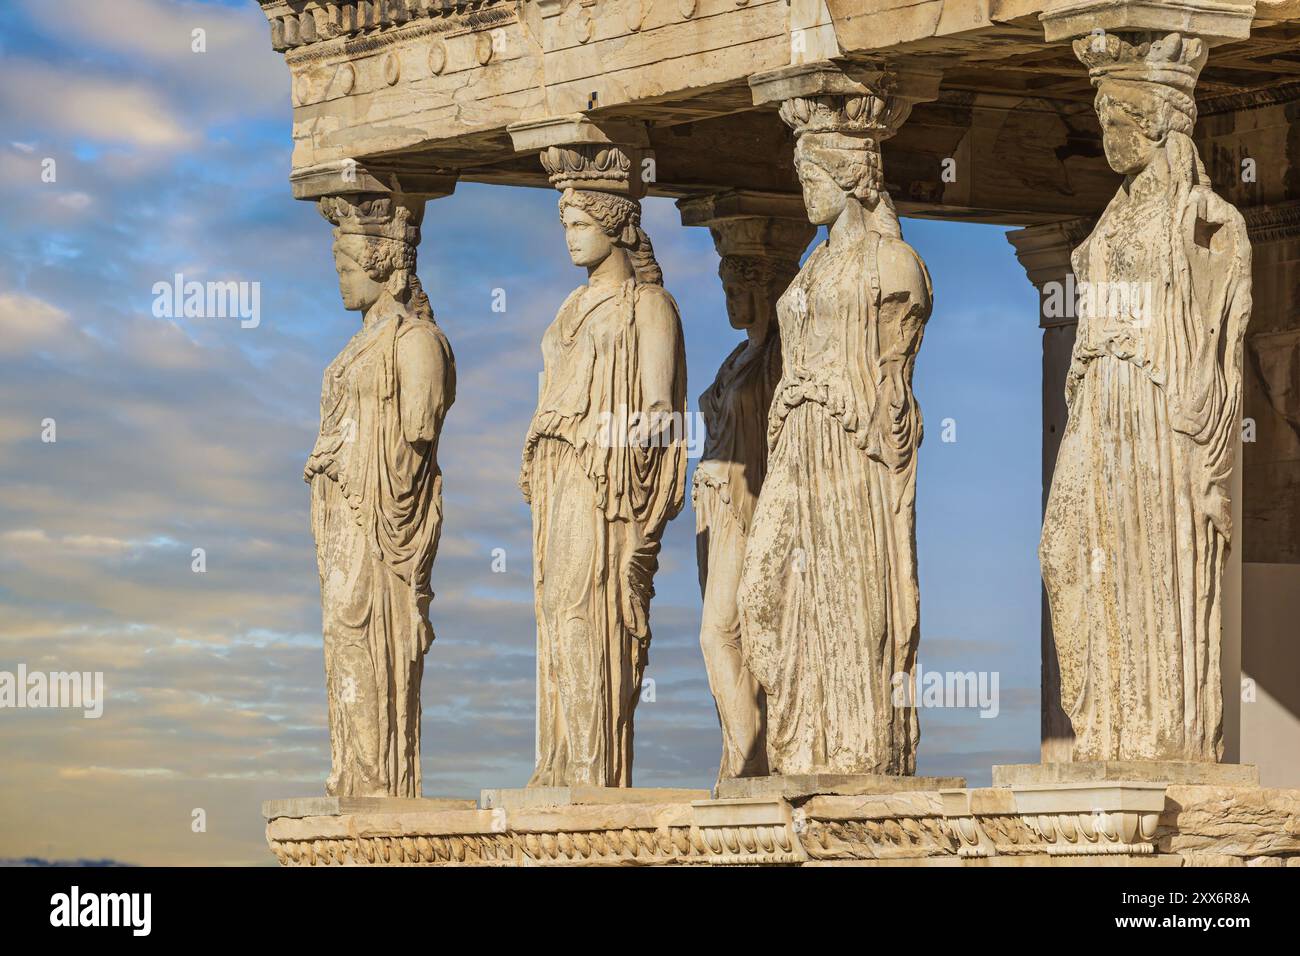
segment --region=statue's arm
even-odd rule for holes
[[[881,335],[881,361],[891,370],[916,354],[924,325],[930,314],[932,305],[930,287],[922,262],[911,247],[897,239],[882,242],[879,257],[880,278],[882,290],[880,323]]]
[[[436,439],[450,399],[447,386],[452,370],[450,357],[434,331],[412,328],[399,338],[397,345],[399,404],[403,435],[408,442],[417,446],[422,446]]]
[[[1242,278],[1249,284],[1251,249],[1244,220],[1236,209],[1208,188],[1193,190],[1192,201],[1184,215],[1184,246],[1191,271],[1192,290],[1209,330],[1216,334],[1244,331],[1244,327],[1226,330],[1219,328],[1223,313],[1227,311],[1227,301]],[[1235,342],[1230,342],[1228,347],[1235,348]]]
[[[643,402],[642,411],[654,416],[665,416],[675,410],[675,386],[679,373],[678,364],[682,351],[680,322],[676,308],[670,296],[663,290],[656,288],[645,291],[639,298],[636,317],[638,350],[637,359]]]
[[[898,467],[908,460],[919,440],[918,422],[913,421],[914,400],[911,391],[911,370],[932,305],[930,285],[922,263],[910,246],[897,240],[882,242],[878,259],[881,287],[881,300],[878,318],[880,365],[876,372],[879,388],[866,437],[868,453],[892,467]]]

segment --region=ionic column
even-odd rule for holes
[[[334,226],[334,255],[344,307],[362,313],[361,326],[328,367],[323,379],[319,435],[303,472],[311,488],[311,511],[320,575],[332,766],[326,789],[334,797],[420,797],[420,692],[425,656],[434,636],[428,618],[431,573],[442,524],[441,477],[437,453],[442,422],[455,397],[455,367],[450,345],[439,328],[415,271],[425,198],[453,191],[454,175],[423,177],[417,193],[403,191],[401,178],[347,161],[293,177],[296,197],[317,200],[321,214]]]
[[[631,124],[601,127],[579,115],[522,124],[509,129],[519,151],[537,150],[552,184],[561,191],[560,215],[571,260],[587,272],[587,282],[572,292],[542,337],[543,377],[537,409],[525,441],[520,485],[532,509],[538,649],[537,765],[529,786],[632,786],[633,720],[651,639],[649,608],[664,525],[683,507],[686,464],[684,433],[686,370],[680,319],[640,220],[640,197],[645,193],[644,127]]]
[[[1074,38],[1074,52],[1090,73],[1108,161],[1126,180],[1075,257],[1082,294],[1072,363],[1065,379],[1069,421],[1059,449],[1039,549],[1060,670],[1062,708],[1073,724],[1073,760],[1218,762],[1224,755],[1224,693],[1227,563],[1233,537],[1232,486],[1240,430],[1242,342],[1250,315],[1250,248],[1241,214],[1214,192],[1191,137],[1196,117],[1195,85],[1212,44],[1248,36],[1251,9],[1198,0],[1171,5],[1085,0],[1056,7],[1042,15],[1048,41]]]
[[[1029,278],[1040,294],[1039,323],[1043,331],[1041,375],[1042,387],[1042,508],[1046,506],[1058,449],[1066,424],[1065,382],[1075,338],[1077,319],[1076,307],[1077,285],[1069,258],[1075,247],[1088,236],[1094,220],[1073,220],[1019,229],[1006,234]],[[1074,735],[1068,718],[1061,708],[1059,666],[1052,634],[1050,609],[1043,589],[1041,619],[1041,759],[1044,763],[1068,761]]]
[[[879,145],[903,124],[914,102],[937,97],[938,75],[866,69],[851,73],[827,63],[797,66],[750,78],[755,104],[775,103],[795,136],[795,162],[810,223],[828,226],[828,239],[813,251],[779,304],[784,367],[769,414],[770,459],[748,539],[738,598],[744,661],[768,695],[768,758],[772,774],[913,774],[919,729],[910,685],[920,632],[914,524],[916,457],[922,422],[912,391],[912,371],[931,306],[931,283],[922,261],[905,242],[886,186]]]
[[[698,566],[704,605],[700,641],[722,731],[723,747],[718,780],[767,774],[764,691],[742,660],[737,593],[748,534],[767,467],[768,413],[781,372],[781,349],[776,303],[798,271],[800,258],[816,231],[806,218],[802,202],[795,196],[731,191],[678,201],[684,226],[708,226],[720,259],[719,271],[731,326],[746,335],[721,365],[713,384],[700,396],[698,406],[706,427],[705,449],[693,476],[692,501],[696,517]]]

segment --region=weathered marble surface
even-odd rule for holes
[[[647,120],[659,163],[655,193],[676,196],[736,187],[792,192],[797,187],[787,158],[774,155],[783,140],[779,122],[769,111],[744,109],[748,75],[793,64],[832,59],[934,57],[958,71],[951,100],[921,109],[916,124],[886,150],[899,201],[934,214],[1022,225],[1095,213],[1114,185],[1092,143],[1096,132],[1079,118],[1082,81],[1066,56],[1052,55],[1032,16],[1063,4],[1055,0],[746,0],[611,0],[578,4],[531,0],[406,0],[405,4],[347,0],[305,6],[298,0],[261,0],[273,48],[282,51],[292,79],[294,174],[345,158],[384,157],[406,166],[460,168],[466,181],[542,186],[544,178],[532,163],[514,163],[506,127],[523,120],[586,110],[624,120]],[[1267,65],[1291,55],[1295,39],[1284,20],[1300,16],[1296,0],[1256,0],[1252,36],[1223,52],[1215,91],[1257,88],[1272,80]],[[936,182],[936,169],[944,159],[990,149],[996,160],[964,163],[956,182]],[[1286,176],[1286,163],[1275,163],[1275,176]],[[1173,13],[1186,16],[1185,1]]]
[[[814,773],[753,776],[719,781],[716,789],[718,798],[782,797],[786,799],[798,799],[821,795],[841,795],[885,794],[965,787],[965,779],[958,777],[926,777],[880,774],[857,774]]]
[[[649,613],[662,531],[684,504],[686,458],[683,425],[687,371],[680,319],[640,220],[640,203],[632,196],[629,157],[610,148],[551,149],[542,158],[561,194],[560,212],[571,260],[588,273],[588,282],[571,292],[542,338],[543,376],[537,408],[525,440],[520,486],[532,509],[537,649],[537,766],[528,786],[628,786],[632,785],[633,721],[651,640]]]
[[[1190,134],[1196,120],[1195,81],[1206,60],[1206,44],[1199,38],[1170,34],[1086,37],[1075,42],[1075,53],[1090,69],[1108,162],[1126,179],[1087,240],[1073,254],[1074,273],[1085,290],[1066,388],[1069,418],[1058,456],[1039,549],[1060,667],[1062,705],[1074,725],[1074,760],[1152,759],[1217,761],[1223,756],[1220,645],[1225,554],[1232,540],[1229,488],[1240,424],[1242,343],[1251,308],[1251,253],[1242,216],[1214,192]]]
[[[1167,811],[1163,819],[1162,848],[1182,856],[1190,865],[1235,865],[1300,866],[1300,791],[1288,789],[1247,789],[1231,787],[1170,786],[1167,792]]]
[[[992,769],[993,786],[1004,786],[1094,782],[1137,781],[1185,785],[1215,785],[1256,788],[1259,784],[1259,769],[1250,765],[1196,761],[1115,760],[1111,761],[1080,761],[1011,765],[995,765]]]
[[[936,790],[857,795],[543,805],[414,813],[345,813],[304,818],[275,817],[266,826],[269,846],[283,865],[586,866],[769,865],[828,866],[1300,866],[1300,791],[1236,787],[1170,786],[1123,783]]]
[[[693,475],[692,502],[696,517],[697,555],[703,602],[700,641],[722,733],[722,753],[717,780],[766,774],[768,766],[766,748],[766,700],[762,687],[745,664],[742,648],[738,591],[749,532],[768,465],[768,412],[781,374],[781,344],[776,322],[776,302],[798,271],[800,255],[815,232],[811,224],[765,216],[721,218],[710,226],[720,260],[719,268],[731,327],[744,331],[746,337],[723,362],[712,385],[700,396],[698,406],[706,428],[705,449]]]
[[[434,638],[428,617],[431,571],[442,525],[441,473],[436,452],[443,419],[455,396],[455,360],[414,271],[424,202],[393,196],[365,195],[322,199],[320,211],[335,227],[334,255],[344,306],[363,313],[362,327],[324,372],[320,432],[303,474],[311,487],[311,512],[320,576],[332,766],[325,790],[330,796],[420,796],[420,689],[425,654]]]
[[[484,809],[505,809],[509,810],[541,807],[603,805],[613,804],[690,802],[709,798],[710,791],[702,789],[678,788],[611,787],[580,786],[568,787],[544,787],[483,789],[480,795],[479,806]]]
[[[472,799],[444,798],[357,797],[330,797],[326,796],[278,799],[265,802],[262,808],[263,815],[268,821],[279,818],[298,818],[324,816],[335,816],[354,813],[404,813],[455,810],[476,809],[478,804]]]
[[[745,553],[738,600],[745,662],[767,692],[768,761],[772,773],[914,773],[919,724],[915,708],[894,706],[895,674],[912,674],[920,632],[915,541],[916,454],[921,440],[921,414],[912,391],[912,372],[931,307],[932,288],[923,262],[905,242],[883,177],[879,145],[907,116],[909,103],[838,75],[798,74],[769,84],[778,90],[808,85],[831,92],[787,97],[779,109],[796,134],[795,158],[810,222],[828,227],[828,239],[814,249],[778,303],[783,371],[769,414],[769,461]],[[882,90],[893,84],[875,77]]]

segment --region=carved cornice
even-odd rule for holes
[[[1253,244],[1281,241],[1300,237],[1300,201],[1289,202],[1239,208],[1246,224],[1249,238]]]
[[[459,29],[472,31],[488,29],[514,21],[516,4],[508,0],[327,0],[259,0],[270,24],[272,47],[296,63],[345,50],[350,54],[364,53],[398,40]]]
[[[940,816],[920,816],[901,815],[882,819],[847,820],[843,819],[825,820],[807,818],[800,832],[804,847],[810,859],[821,861],[846,860],[910,860],[933,857],[953,857],[956,853],[957,843],[946,820]]]
[[[1294,82],[1274,85],[1264,88],[1210,97],[1198,101],[1198,114],[1202,117],[1245,110],[1258,109],[1280,104],[1290,103],[1300,99],[1300,82]]]
[[[309,866],[336,865],[493,865],[498,866],[685,865],[705,863],[713,865],[785,865],[803,863],[807,857],[795,831],[790,808],[784,801],[756,801],[748,803],[738,816],[726,802],[702,801],[703,806],[625,805],[611,810],[602,826],[577,820],[540,829],[531,817],[518,829],[511,828],[507,811],[417,815],[311,817],[287,821],[271,820],[266,831],[270,848],[282,865]],[[665,817],[645,810],[668,812]]]

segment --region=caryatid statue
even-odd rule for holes
[[[436,456],[444,416],[455,399],[454,358],[414,270],[424,201],[385,195],[322,198],[319,211],[334,225],[334,254],[344,306],[362,312],[362,326],[324,372],[320,432],[303,474],[311,486],[312,518],[320,575],[332,765],[326,792],[339,796],[420,797],[420,688],[425,654],[434,637],[429,621],[430,576],[442,524],[441,473]]]
[[[640,220],[640,203],[629,193],[629,158],[615,147],[548,148],[541,160],[561,194],[559,209],[571,260],[588,273],[588,280],[567,297],[542,339],[543,373],[538,405],[525,440],[520,485],[532,509],[537,640],[537,765],[529,786],[631,786],[634,720],[651,638],[649,610],[663,529],[683,506],[686,464],[683,424],[686,368],[681,323]]]
[[[799,257],[816,231],[807,221],[761,216],[743,216],[712,221],[710,227],[720,259],[719,269],[731,325],[747,335],[722,364],[712,385],[698,399],[706,430],[705,449],[693,475],[692,500],[696,517],[698,564],[704,604],[700,640],[724,741],[718,780],[767,774],[765,694],[743,659],[737,595],[749,531],[767,467],[768,414],[781,372],[781,344],[776,321],[776,301],[799,270]]]
[[[1075,53],[1090,70],[1108,163],[1126,178],[1089,237],[1072,255],[1080,290],[1078,328],[1066,389],[1069,418],[1059,451],[1042,532],[1040,554],[1060,666],[1062,705],[1074,726],[1074,760],[1138,759],[1216,761],[1223,755],[1220,656],[1223,571],[1231,536],[1229,487],[1239,426],[1243,337],[1251,308],[1251,250],[1242,216],[1214,192],[1191,136],[1196,117],[1194,87],[1207,55],[1203,40],[1178,34],[1098,34],[1074,42]]]
[[[783,370],[770,411],[768,468],[747,544],[739,596],[744,659],[767,693],[767,750],[772,774],[843,773],[913,774],[919,730],[915,707],[895,701],[896,675],[912,674],[920,635],[914,523],[916,456],[922,433],[921,415],[912,391],[912,371],[931,309],[932,287],[922,259],[902,239],[898,218],[883,180],[880,146],[911,110],[907,100],[869,92],[787,97],[780,107],[781,118],[796,132],[795,162],[810,222],[828,226],[828,238],[815,248],[778,304]]]

